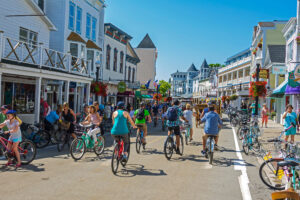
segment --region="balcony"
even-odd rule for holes
[[[95,73],[91,71],[91,62],[86,60],[86,59],[74,57],[69,54],[56,51],[51,49],[46,48],[42,47],[44,46],[31,44],[10,38],[2,36],[2,38],[0,33],[0,62],[11,64],[20,65],[26,67],[30,67],[44,69],[52,71],[63,72],[76,75],[95,78]]]
[[[221,73],[229,70],[239,66],[245,63],[250,62],[251,62],[251,56],[244,58],[243,59],[238,61],[226,66],[227,67],[224,67],[218,70],[218,73]]]

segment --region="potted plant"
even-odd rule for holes
[[[258,96],[259,97],[265,97],[267,92],[266,86],[267,82],[265,81],[259,81],[257,82],[252,82],[250,83],[249,94],[251,96],[254,98]]]

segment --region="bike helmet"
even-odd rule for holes
[[[117,107],[120,109],[124,108],[125,107],[125,103],[122,101],[121,101],[117,103]]]
[[[11,114],[15,115],[16,113],[16,111],[14,110],[9,110],[9,112],[8,110],[6,114]]]

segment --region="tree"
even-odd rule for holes
[[[221,68],[226,66],[224,65],[219,64],[221,63],[215,63],[217,64],[209,64],[209,67],[212,68]]]
[[[159,91],[163,96],[166,96],[169,89],[171,89],[171,84],[163,80],[160,80],[159,83],[160,86]]]

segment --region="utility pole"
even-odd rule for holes
[[[260,64],[257,64],[256,67],[256,83],[260,82],[259,81],[259,76],[260,68]],[[256,96],[255,99],[256,103],[255,101],[255,115],[258,116],[258,110],[259,96]]]

